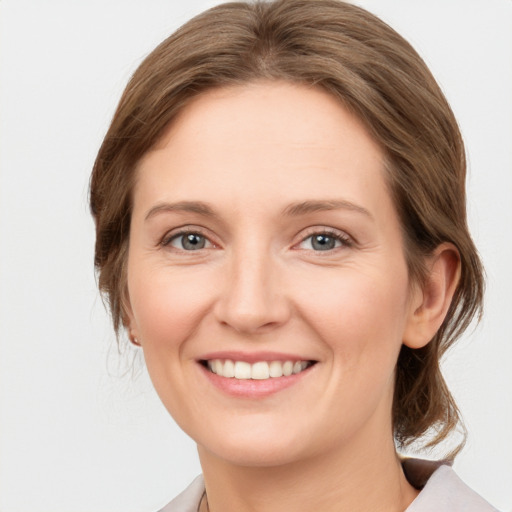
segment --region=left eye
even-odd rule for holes
[[[202,249],[211,245],[207,238],[197,233],[183,233],[173,237],[169,242],[168,245],[181,250],[189,251],[193,251]]]
[[[311,249],[315,251],[328,251],[342,246],[344,240],[339,235],[335,235],[326,233],[316,233],[302,240],[299,246],[302,249]]]

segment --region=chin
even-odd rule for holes
[[[206,447],[202,447],[217,458],[223,460],[231,465],[242,467],[265,468],[283,466],[288,465],[302,459],[299,453],[292,453],[290,450],[270,447],[254,446],[242,446],[229,444],[229,446],[216,447],[218,450],[210,450]]]
[[[206,439],[196,440],[200,452],[205,451],[217,458],[237,466],[252,467],[272,467],[290,464],[306,457],[304,450],[304,437],[287,431],[283,436],[283,430],[277,431],[266,429],[232,429],[214,433]]]

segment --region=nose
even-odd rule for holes
[[[227,266],[225,280],[215,305],[214,310],[217,320],[222,324],[231,328],[240,333],[253,334],[262,333],[284,324],[290,317],[290,304],[284,289],[279,266],[266,251],[242,250],[233,253]]]

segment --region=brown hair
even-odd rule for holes
[[[361,119],[385,153],[388,183],[404,230],[405,248],[411,280],[421,283],[425,275],[424,260],[441,242],[448,241],[458,247],[461,263],[461,278],[445,321],[431,342],[422,349],[414,350],[403,345],[397,364],[393,414],[395,438],[399,446],[404,446],[433,430],[435,436],[424,446],[433,446],[446,437],[460,422],[458,410],[440,372],[440,358],[481,310],[483,293],[483,269],[467,228],[465,197],[465,151],[456,121],[446,99],[423,61],[409,44],[385,23],[361,8],[336,0],[278,0],[273,2],[229,3],[215,7],[194,18],[163,42],[145,59],[128,83],[95,162],[91,180],[90,203],[96,226],[95,264],[99,274],[99,287],[108,300],[116,333],[124,322],[123,297],[126,292],[126,263],[131,213],[131,196],[135,167],[139,160],[158,140],[175,117],[191,99],[209,89],[261,80],[283,80],[322,88],[334,96]]]

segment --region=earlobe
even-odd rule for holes
[[[140,347],[141,345],[141,343],[139,339],[131,333],[130,332],[129,338],[130,342],[134,345]]]
[[[138,331],[136,327],[131,306],[131,303],[128,294],[127,289],[122,296],[122,322],[128,334],[128,338],[132,344],[137,346],[141,346],[140,339],[139,341]]]
[[[139,339],[138,331],[134,325],[133,321],[129,318],[128,321],[123,320],[124,323],[127,331],[129,340],[133,345],[137,346],[141,346],[140,337]]]
[[[404,345],[414,349],[420,348],[428,344],[442,325],[451,303],[460,278],[460,256],[458,250],[453,244],[447,242],[438,246],[427,262],[428,273],[423,286],[417,285],[413,294],[408,321],[404,332],[403,341]]]
[[[135,328],[134,323],[131,319],[131,317],[125,314],[123,317],[123,323],[127,331],[129,340],[132,344],[137,346],[141,346],[141,344],[136,327]]]

